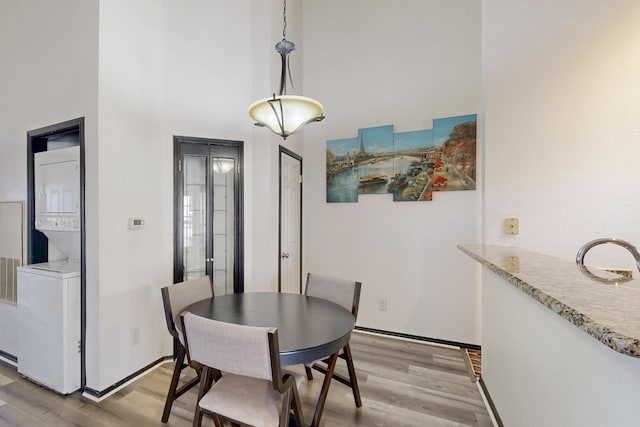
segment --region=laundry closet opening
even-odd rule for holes
[[[45,386],[62,394],[67,394],[85,387],[86,290],[85,217],[85,162],[84,117],[47,126],[27,132],[26,266],[18,267],[17,365],[20,373]]]

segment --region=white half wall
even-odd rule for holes
[[[482,377],[504,425],[518,427],[561,426],[599,427],[604,426],[630,426],[636,424],[640,413],[640,396],[637,392],[640,382],[640,359],[618,353],[561,317],[494,273],[484,267],[482,276],[484,284],[483,291]]]
[[[393,202],[391,195],[360,195],[358,203],[326,203],[326,141],[357,136],[357,129],[392,124],[397,132],[432,128],[432,119],[477,113],[481,119],[480,1],[407,0],[400,3],[381,0],[309,0],[304,2],[304,95],[318,99],[325,108],[326,120],[305,127],[304,200],[304,271],[360,280],[363,284],[358,322],[359,326],[466,343],[479,343],[479,300],[477,267],[460,263],[464,256],[455,247],[460,242],[478,242],[480,238],[480,191],[436,192],[431,202]],[[377,311],[380,298],[388,301],[388,311]]]

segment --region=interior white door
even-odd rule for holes
[[[280,201],[280,292],[302,293],[300,272],[301,248],[301,193],[302,189],[301,182],[301,160],[290,155],[285,152],[281,152],[280,191],[281,196]]]

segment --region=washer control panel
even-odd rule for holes
[[[80,217],[74,216],[38,216],[35,220],[35,228],[39,230],[50,231],[80,231]]]

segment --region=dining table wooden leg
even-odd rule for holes
[[[328,394],[331,381],[338,357],[338,351],[328,359],[327,366],[327,371],[325,375],[319,398],[316,406],[314,415],[313,419],[311,423],[311,427],[315,427],[319,426],[320,420],[326,401]]]

